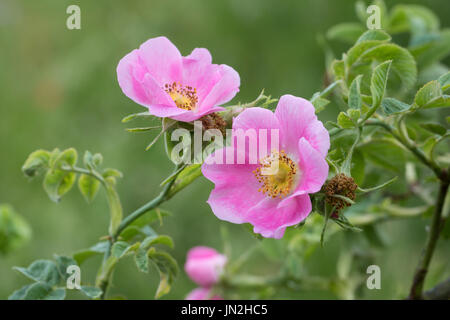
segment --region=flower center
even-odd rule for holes
[[[182,86],[181,84],[174,82],[175,83],[165,85],[164,89],[170,96],[175,103],[177,107],[182,109],[189,110],[193,110],[197,106],[198,100],[196,88],[193,88],[189,86]]]
[[[253,172],[256,178],[261,185],[262,186],[257,190],[273,198],[279,197],[280,199],[287,195],[291,192],[297,172],[297,166],[286,154],[282,149],[281,152],[273,152],[269,155],[261,159],[258,167]]]

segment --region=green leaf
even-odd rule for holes
[[[73,172],[64,171],[57,169],[53,169],[48,171],[44,179],[43,184],[44,189],[47,193],[50,199],[55,202],[59,202],[62,196],[69,191],[72,187],[76,180],[76,174]]]
[[[58,269],[56,265],[53,261],[47,260],[37,260],[31,264],[28,268],[16,267],[12,268],[20,272],[27,277],[33,280],[38,282],[42,282],[50,286],[54,286],[58,284],[61,279]]]
[[[363,43],[361,42],[376,40],[382,42],[387,42],[391,40],[391,36],[382,30],[378,30],[374,29],[375,30],[369,30],[365,32],[360,36],[356,42],[356,44]]]
[[[109,246],[109,242],[107,241],[102,241],[87,249],[81,250],[73,254],[73,259],[78,263],[76,264],[80,265],[86,260],[89,258],[94,256],[103,254],[108,250]]]
[[[328,99],[320,97],[317,97],[312,100],[311,101],[311,102],[315,108],[315,112],[316,114],[324,110],[325,106],[329,104],[330,102]]]
[[[25,219],[17,213],[15,211],[11,206],[7,205],[0,205],[0,253],[6,254],[13,251],[27,243],[31,238],[32,231],[29,225]]]
[[[437,123],[424,123],[420,124],[421,127],[430,132],[441,136],[445,135],[447,133],[447,129],[443,126]]]
[[[364,188],[358,187],[358,191],[366,193],[369,192],[378,190],[383,188],[389,185],[394,182],[397,178],[398,177],[395,177],[382,184],[374,187],[368,188]]]
[[[444,91],[450,88],[450,72],[447,72],[447,73],[439,77],[438,81],[441,86],[442,91]]]
[[[380,104],[383,98],[385,93],[388,75],[392,61],[389,60],[378,65],[374,70],[371,78],[371,82],[370,87],[372,98],[372,107],[371,109],[375,108],[376,109]]]
[[[416,94],[415,98],[414,99],[414,103],[419,107],[423,107],[429,103],[432,100],[438,97],[442,94],[442,91],[439,82],[435,80],[433,80],[424,85]]]
[[[55,258],[58,271],[61,277],[65,282],[69,276],[69,274],[67,272],[67,268],[72,265],[78,265],[76,261],[70,257],[64,256],[55,255]]]
[[[127,252],[130,245],[129,243],[122,241],[118,241],[117,243],[116,241],[112,247],[112,248],[111,252],[114,257],[119,258],[123,257]]]
[[[8,300],[23,300],[27,292],[27,291],[32,284],[28,284],[30,285],[26,285],[19,289],[13,292],[8,298]]]
[[[109,232],[112,236],[115,233],[120,224],[122,220],[123,214],[120,199],[115,189],[115,179],[111,177],[105,178],[106,184],[106,189],[109,207],[110,209],[110,221]]]
[[[107,168],[103,170],[102,176],[105,178],[113,177],[122,178],[123,176],[123,175],[119,170],[111,168]]]
[[[146,250],[142,248],[140,248],[136,251],[135,258],[135,262],[137,267],[139,271],[146,273],[150,272],[149,271],[149,261]]]
[[[96,287],[88,286],[81,286],[81,291],[87,296],[93,299],[99,299],[102,293],[102,290]]]
[[[348,43],[352,44],[360,37],[363,32],[364,34],[365,28],[361,24],[357,23],[342,23],[332,27],[327,31],[326,36],[329,40],[337,40]]]
[[[387,246],[388,242],[386,237],[384,233],[380,229],[377,225],[373,224],[374,225],[367,225],[364,229],[364,235],[373,247],[384,248]]]
[[[392,98],[384,98],[381,103],[381,107],[385,115],[389,116],[390,115],[400,113],[408,110],[412,107],[409,105],[396,99]]]
[[[352,225],[344,215],[341,215],[337,218],[330,219],[334,222],[339,225],[343,229],[355,232],[360,232],[363,230],[359,228]]]
[[[202,175],[201,168],[201,164],[192,164],[183,169],[177,177],[171,189],[168,194],[168,198],[170,198],[177,193],[193,182],[199,177]]]
[[[78,186],[80,191],[88,203],[92,201],[95,197],[100,187],[100,181],[98,180],[94,177],[90,175],[85,174],[81,174],[78,181]]]
[[[97,153],[93,155],[92,161],[95,167],[97,167],[101,165],[103,161],[103,157],[102,154],[98,153]]]
[[[83,162],[86,168],[90,169],[90,170],[94,169],[95,165],[93,163],[93,156],[91,152],[87,150],[86,150],[84,155],[83,158]]]
[[[403,171],[404,167],[405,159],[405,155],[404,151],[400,147],[396,145],[391,142],[383,140],[373,140],[363,145],[359,148],[364,154],[365,159],[371,161],[375,164],[383,168],[399,173]]]
[[[171,248],[173,248],[173,241],[171,237],[165,235],[161,235],[157,236],[158,235],[154,235],[146,238],[142,241],[141,248],[148,248],[156,244],[160,244],[165,245]]]
[[[77,161],[77,153],[74,148],[70,148],[60,152],[56,149],[54,150],[51,157],[50,162],[51,169],[47,173],[44,179],[43,184],[44,189],[47,193],[50,199],[55,202],[59,202],[60,198],[71,189],[76,179],[76,174],[73,172],[60,169],[63,166],[67,166],[71,167],[75,165]]]
[[[348,102],[349,108],[356,109],[361,109],[362,103],[362,101],[360,89],[360,85],[362,77],[362,75],[358,75],[352,82],[349,89],[349,93]]]
[[[151,126],[147,127],[140,127],[130,128],[126,128],[126,131],[131,132],[145,132],[150,131],[155,129],[159,129],[162,127],[160,126]]]
[[[344,79],[345,77],[345,64],[343,60],[334,60],[331,65],[331,69],[334,75],[335,79]]]
[[[130,244],[126,242],[122,241],[115,242],[112,248],[112,256],[118,259],[120,259],[126,255],[127,254],[136,251],[140,246],[140,242],[137,242],[133,244]]]
[[[361,23],[366,23],[368,15],[366,9],[367,11],[367,6],[364,1],[359,0],[355,2],[355,11],[357,16]]]
[[[363,53],[355,62],[362,63],[370,63],[374,61],[381,62],[386,62],[392,59],[392,64],[391,66],[392,70],[402,82],[405,89],[410,89],[415,85],[417,78],[417,69],[415,60],[408,50],[392,43],[385,43],[372,47]]]
[[[155,297],[159,298],[169,292],[174,280],[178,273],[178,266],[175,260],[168,254],[164,252],[157,251],[152,247],[147,254],[151,262],[152,261],[159,271],[160,277],[160,283],[157,290]]]
[[[158,220],[159,220],[161,224],[162,218],[172,215],[168,211],[157,208],[155,209],[147,212],[135,220],[130,224],[133,226],[142,227],[154,222]]]
[[[141,228],[134,226],[128,226],[122,231],[119,237],[119,239],[123,240],[124,241],[129,241],[133,239],[137,236],[141,236],[145,237],[145,233],[141,230]]]
[[[407,4],[407,5],[400,4],[393,7],[391,11],[389,26],[389,32],[394,33],[399,33],[408,31],[412,33],[418,33],[436,31],[439,29],[439,20],[437,16],[429,9],[423,6]]]
[[[427,109],[445,107],[450,107],[450,95],[442,95],[433,99],[432,99],[426,104],[421,107],[423,109]]]
[[[50,168],[53,167],[57,159],[61,153],[61,152],[58,148],[54,148],[50,154],[49,166]]]
[[[27,289],[25,293],[20,300],[64,300],[66,292],[64,288],[53,289],[52,286],[46,283],[37,282],[30,285]]]
[[[70,166],[74,166],[76,164],[77,160],[78,157],[77,152],[74,148],[68,148],[60,153],[56,159],[54,164],[52,165],[55,166],[60,166],[66,164]]]
[[[155,116],[151,115],[147,110],[147,112],[143,112],[139,113],[131,114],[127,116],[122,119],[122,123],[125,123],[135,119],[146,119]]]
[[[147,146],[145,150],[148,151],[157,141],[161,136],[177,123],[177,121],[169,118],[164,118],[163,117],[161,130],[153,140]]]
[[[431,66],[435,63],[440,61],[446,57],[450,52],[450,29],[446,29],[438,33],[432,33],[436,36],[430,40],[410,48],[410,51],[416,59],[417,63],[421,69]]]
[[[50,152],[40,149],[30,154],[22,167],[22,170],[26,176],[31,177],[35,176],[41,170],[49,168]]]
[[[353,123],[357,123],[357,121],[360,117],[361,115],[361,111],[358,109],[349,109],[348,108],[347,113],[349,117],[352,121]]]
[[[385,41],[375,40],[365,40],[367,41],[362,41],[356,44],[351,48],[348,51],[344,58],[346,67],[350,68],[360,59],[362,55],[370,49],[374,47],[378,46],[384,42]],[[344,70],[344,66],[342,66],[342,70]]]
[[[365,176],[365,162],[364,155],[359,149],[355,149],[353,153],[351,165],[351,175],[354,179],[357,184],[357,185],[361,185],[363,183]]]
[[[340,127],[346,129],[355,127],[355,125],[351,119],[346,113],[342,112],[340,112],[337,118],[337,122]]]

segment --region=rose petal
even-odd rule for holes
[[[263,237],[279,239],[283,237],[286,227],[296,225],[305,219],[311,211],[312,207],[310,199],[308,195],[305,194],[289,198],[290,199],[281,203],[279,199],[266,198],[252,208],[250,210],[247,215],[247,219],[254,227],[254,233],[260,233]]]

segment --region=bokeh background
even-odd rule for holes
[[[125,115],[145,110],[123,95],[117,83],[115,69],[120,58],[149,38],[165,34],[186,55],[196,47],[207,47],[212,54],[214,62],[228,64],[237,70],[241,77],[241,90],[233,102],[253,100],[263,88],[274,97],[287,93],[308,98],[323,85],[324,56],[316,37],[338,22],[355,21],[354,1],[296,0],[277,1],[273,0],[151,0],[147,1],[69,0],[0,0],[0,203],[9,203],[28,221],[33,230],[32,240],[25,247],[0,258],[0,299],[6,299],[11,292],[28,282],[23,276],[12,270],[13,265],[26,266],[37,258],[51,258],[54,253],[69,255],[76,250],[90,246],[107,232],[108,210],[105,198],[101,195],[89,206],[76,189],[66,195],[60,204],[52,203],[42,189],[40,179],[27,181],[20,169],[28,154],[38,148],[48,149],[74,147],[81,153],[85,150],[103,153],[105,166],[119,169],[125,174],[118,186],[125,214],[130,212],[156,195],[159,184],[172,168],[165,156],[162,140],[146,153],[143,148],[154,138],[154,133],[128,134],[120,121]],[[226,226],[231,235],[233,256],[237,256],[257,241],[240,226],[218,221],[205,203],[212,185],[202,177],[162,207],[173,213],[157,231],[173,236],[175,243],[174,256],[182,267],[188,248],[197,245],[207,245],[222,250],[220,226]],[[388,237],[388,247],[377,254],[376,263],[382,267],[382,289],[365,293],[366,297],[377,299],[401,297],[406,291],[425,236],[424,220],[419,218],[411,221],[386,223],[383,228]],[[153,297],[159,278],[155,270],[148,275],[137,272],[132,259],[128,259],[118,265],[111,293],[119,293],[131,299],[149,299]],[[317,275],[333,276],[341,237],[337,236],[323,248],[318,249],[307,262]],[[448,0],[387,1],[388,6],[398,3],[418,3],[428,6],[440,17],[442,27],[449,27],[450,6]],[[448,270],[448,243],[440,242],[430,278],[430,284]],[[182,299],[195,286],[182,271],[168,299]],[[81,30],[67,30],[66,25],[66,7],[77,3],[81,8]],[[82,270],[82,280],[93,283],[100,258],[87,261]],[[281,294],[279,298],[337,298],[331,293],[312,290],[293,295]],[[259,274],[269,274],[277,268],[276,264],[261,263],[257,254],[248,268]],[[321,114],[322,119],[332,119],[337,110],[329,110]]]

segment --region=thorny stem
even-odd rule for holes
[[[416,158],[432,170],[440,181],[440,186],[438,195],[427,240],[426,245],[422,252],[418,265],[416,268],[408,299],[424,299],[423,290],[424,283],[431,260],[433,256],[440,233],[448,214],[444,212],[445,208],[444,205],[450,182],[450,175],[447,169],[441,169],[437,164],[426,157],[422,150],[418,149],[410,139],[406,139],[402,134],[399,135],[393,127],[386,123],[378,120],[368,120],[366,125],[374,125],[382,127],[387,131],[398,141],[417,157]]]

